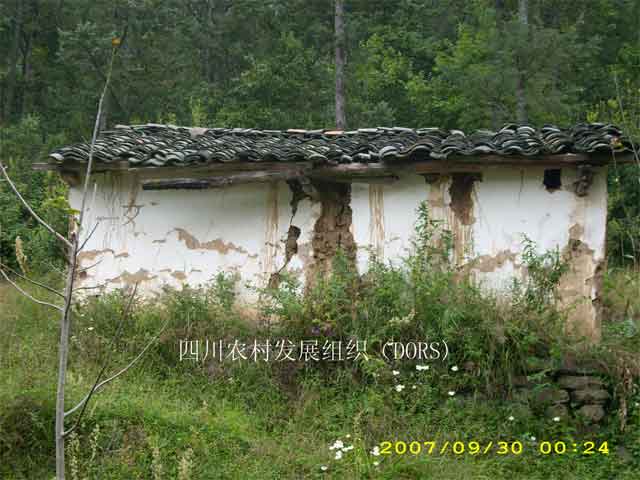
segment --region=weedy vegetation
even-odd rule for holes
[[[249,321],[235,303],[236,282],[232,276],[220,273],[205,289],[167,290],[155,299],[137,299],[115,343],[116,318],[120,318],[129,296],[119,292],[91,299],[75,314],[69,377],[69,396],[78,401],[102,366],[101,359],[110,354],[114,367],[129,360],[168,319],[170,324],[139,365],[99,395],[66,445],[70,479],[269,478],[502,478],[633,479],[640,467],[640,410],[636,371],[611,369],[611,381],[624,384],[614,401],[608,421],[598,429],[589,429],[573,418],[559,421],[536,414],[528,403],[514,395],[513,379],[527,374],[527,365],[542,358],[552,364],[572,349],[562,333],[563,316],[556,307],[553,289],[565,267],[558,252],[539,252],[527,238],[523,258],[529,275],[515,281],[508,298],[494,296],[451,262],[452,236],[420,209],[413,248],[399,265],[372,259],[366,276],[357,275],[345,254],[337,254],[330,273],[319,278],[308,291],[293,277],[284,275],[278,288],[261,290],[260,322]],[[10,479],[50,478],[54,472],[52,394],[56,352],[52,341],[57,327],[50,314],[2,286],[0,338],[0,477]],[[321,362],[179,361],[179,342],[184,339],[208,339],[232,343],[274,338],[332,340],[367,340],[368,361]],[[627,271],[608,276],[605,300],[610,319],[602,346],[581,350],[580,355],[610,361],[637,356],[638,311],[637,296],[626,294],[639,279]],[[521,440],[526,450],[520,455],[383,455],[380,442],[396,440],[490,442]],[[387,341],[446,340],[450,354],[446,361],[388,361],[380,355],[381,344]],[[542,440],[582,441],[609,442],[610,455],[540,455],[535,445]]]

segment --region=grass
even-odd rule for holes
[[[553,358],[564,346],[550,333],[560,319],[552,307],[539,304],[549,296],[540,285],[516,285],[510,306],[489,297],[418,255],[398,269],[375,263],[368,278],[358,280],[337,263],[334,275],[318,284],[315,291],[303,296],[292,280],[285,277],[279,291],[265,292],[264,315],[278,314],[281,322],[265,326],[247,324],[233,306],[233,285],[222,275],[206,290],[169,291],[156,302],[139,302],[123,327],[123,338],[112,343],[124,299],[116,294],[88,304],[75,315],[68,383],[68,406],[84,397],[106,357],[112,358],[110,372],[127,363],[168,318],[171,323],[158,342],[135,368],[96,395],[78,431],[66,444],[70,480],[93,479],[413,479],[418,478],[463,479],[637,479],[640,466],[640,400],[636,376],[623,377],[631,383],[619,391],[627,403],[623,414],[617,397],[610,420],[598,429],[586,428],[574,420],[556,422],[540,414],[527,402],[514,398],[509,383],[531,356]],[[57,315],[25,300],[4,285],[0,285],[0,477],[4,479],[51,479],[54,474],[53,423],[55,394]],[[416,361],[389,362],[374,354],[368,363],[327,364],[230,362],[199,364],[179,360],[180,339],[263,339],[267,338],[370,339],[370,353],[386,338],[405,340],[446,338],[451,344],[451,357],[445,362],[431,362],[429,370],[416,370]],[[603,346],[589,352],[605,361],[638,357],[638,298],[631,285],[640,283],[638,272],[618,271],[607,276],[605,294],[607,317]],[[385,442],[437,441],[438,448],[432,454],[372,455],[371,450]],[[446,441],[477,442],[484,448],[491,442],[496,446],[484,455],[437,453]],[[571,446],[588,440],[609,445],[609,454],[573,454]],[[567,441],[569,453],[545,456],[538,451],[541,441]],[[498,441],[523,443],[522,455],[496,453]],[[352,447],[337,460],[331,446],[337,439]],[[626,423],[624,431],[619,427],[622,414]]]

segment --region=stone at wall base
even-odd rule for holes
[[[610,395],[608,391],[603,389],[595,388],[584,388],[586,389],[576,390],[571,393],[571,401],[580,404],[604,404],[610,399]]]
[[[558,378],[558,384],[561,388],[565,388],[571,390],[578,390],[595,387],[598,388],[604,388],[604,382],[600,378],[592,376],[563,375]]]
[[[577,414],[589,423],[597,423],[601,421],[605,416],[605,412],[603,406],[599,404],[594,404],[590,405],[585,405],[580,408],[577,412]]]
[[[534,406],[541,407],[559,404],[568,403],[570,398],[567,391],[556,387],[545,387],[537,391],[533,392],[532,399]]]
[[[605,373],[603,366],[594,360],[579,360],[575,355],[569,354],[565,354],[557,371],[558,374],[563,375],[596,375],[600,373]]]
[[[569,411],[566,405],[562,404],[555,404],[557,405],[552,405],[547,408],[545,414],[549,418],[553,418],[558,417],[562,420],[569,418]]]

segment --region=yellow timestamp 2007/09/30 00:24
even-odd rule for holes
[[[513,441],[489,441],[485,442],[473,441],[399,441],[384,441],[380,443],[379,455],[419,455],[423,454],[432,455],[487,455],[491,454],[502,455],[522,455],[525,451],[537,453],[541,455],[563,455],[568,454],[591,455],[598,454],[609,455],[609,446],[607,442],[584,441],[580,442],[570,441],[545,441],[526,443],[517,440]]]

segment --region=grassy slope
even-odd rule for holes
[[[178,363],[175,351],[174,363],[153,353],[137,367],[97,396],[76,439],[69,441],[69,467],[78,471],[78,478],[179,478],[226,479],[316,478],[565,479],[638,479],[640,462],[617,455],[616,444],[624,443],[631,455],[640,453],[637,430],[640,420],[637,409],[630,412],[630,427],[624,437],[607,428],[600,432],[600,440],[609,440],[611,455],[579,455],[547,456],[526,452],[521,456],[489,454],[485,456],[411,455],[375,458],[368,453],[372,446],[384,440],[443,439],[476,441],[522,440],[528,452],[536,448],[528,439],[566,440],[575,434],[571,425],[539,418],[522,405],[483,400],[470,395],[450,398],[437,388],[434,377],[420,377],[409,367],[404,368],[399,378],[408,385],[418,383],[418,388],[398,393],[392,389],[396,378],[387,373],[377,382],[362,382],[349,371],[298,373],[293,382],[285,373],[274,374],[251,364],[232,365],[211,372]],[[52,441],[57,332],[54,315],[28,304],[0,285],[0,434],[0,478],[52,478],[54,467]],[[78,319],[75,344],[91,346],[74,348],[69,377],[71,397],[77,400],[88,389],[99,363],[94,357],[104,343],[100,338],[104,326],[89,319]],[[337,437],[356,447],[336,462],[328,447]],[[123,364],[131,354],[117,354],[114,363]],[[321,464],[329,467],[325,473],[320,470]]]

